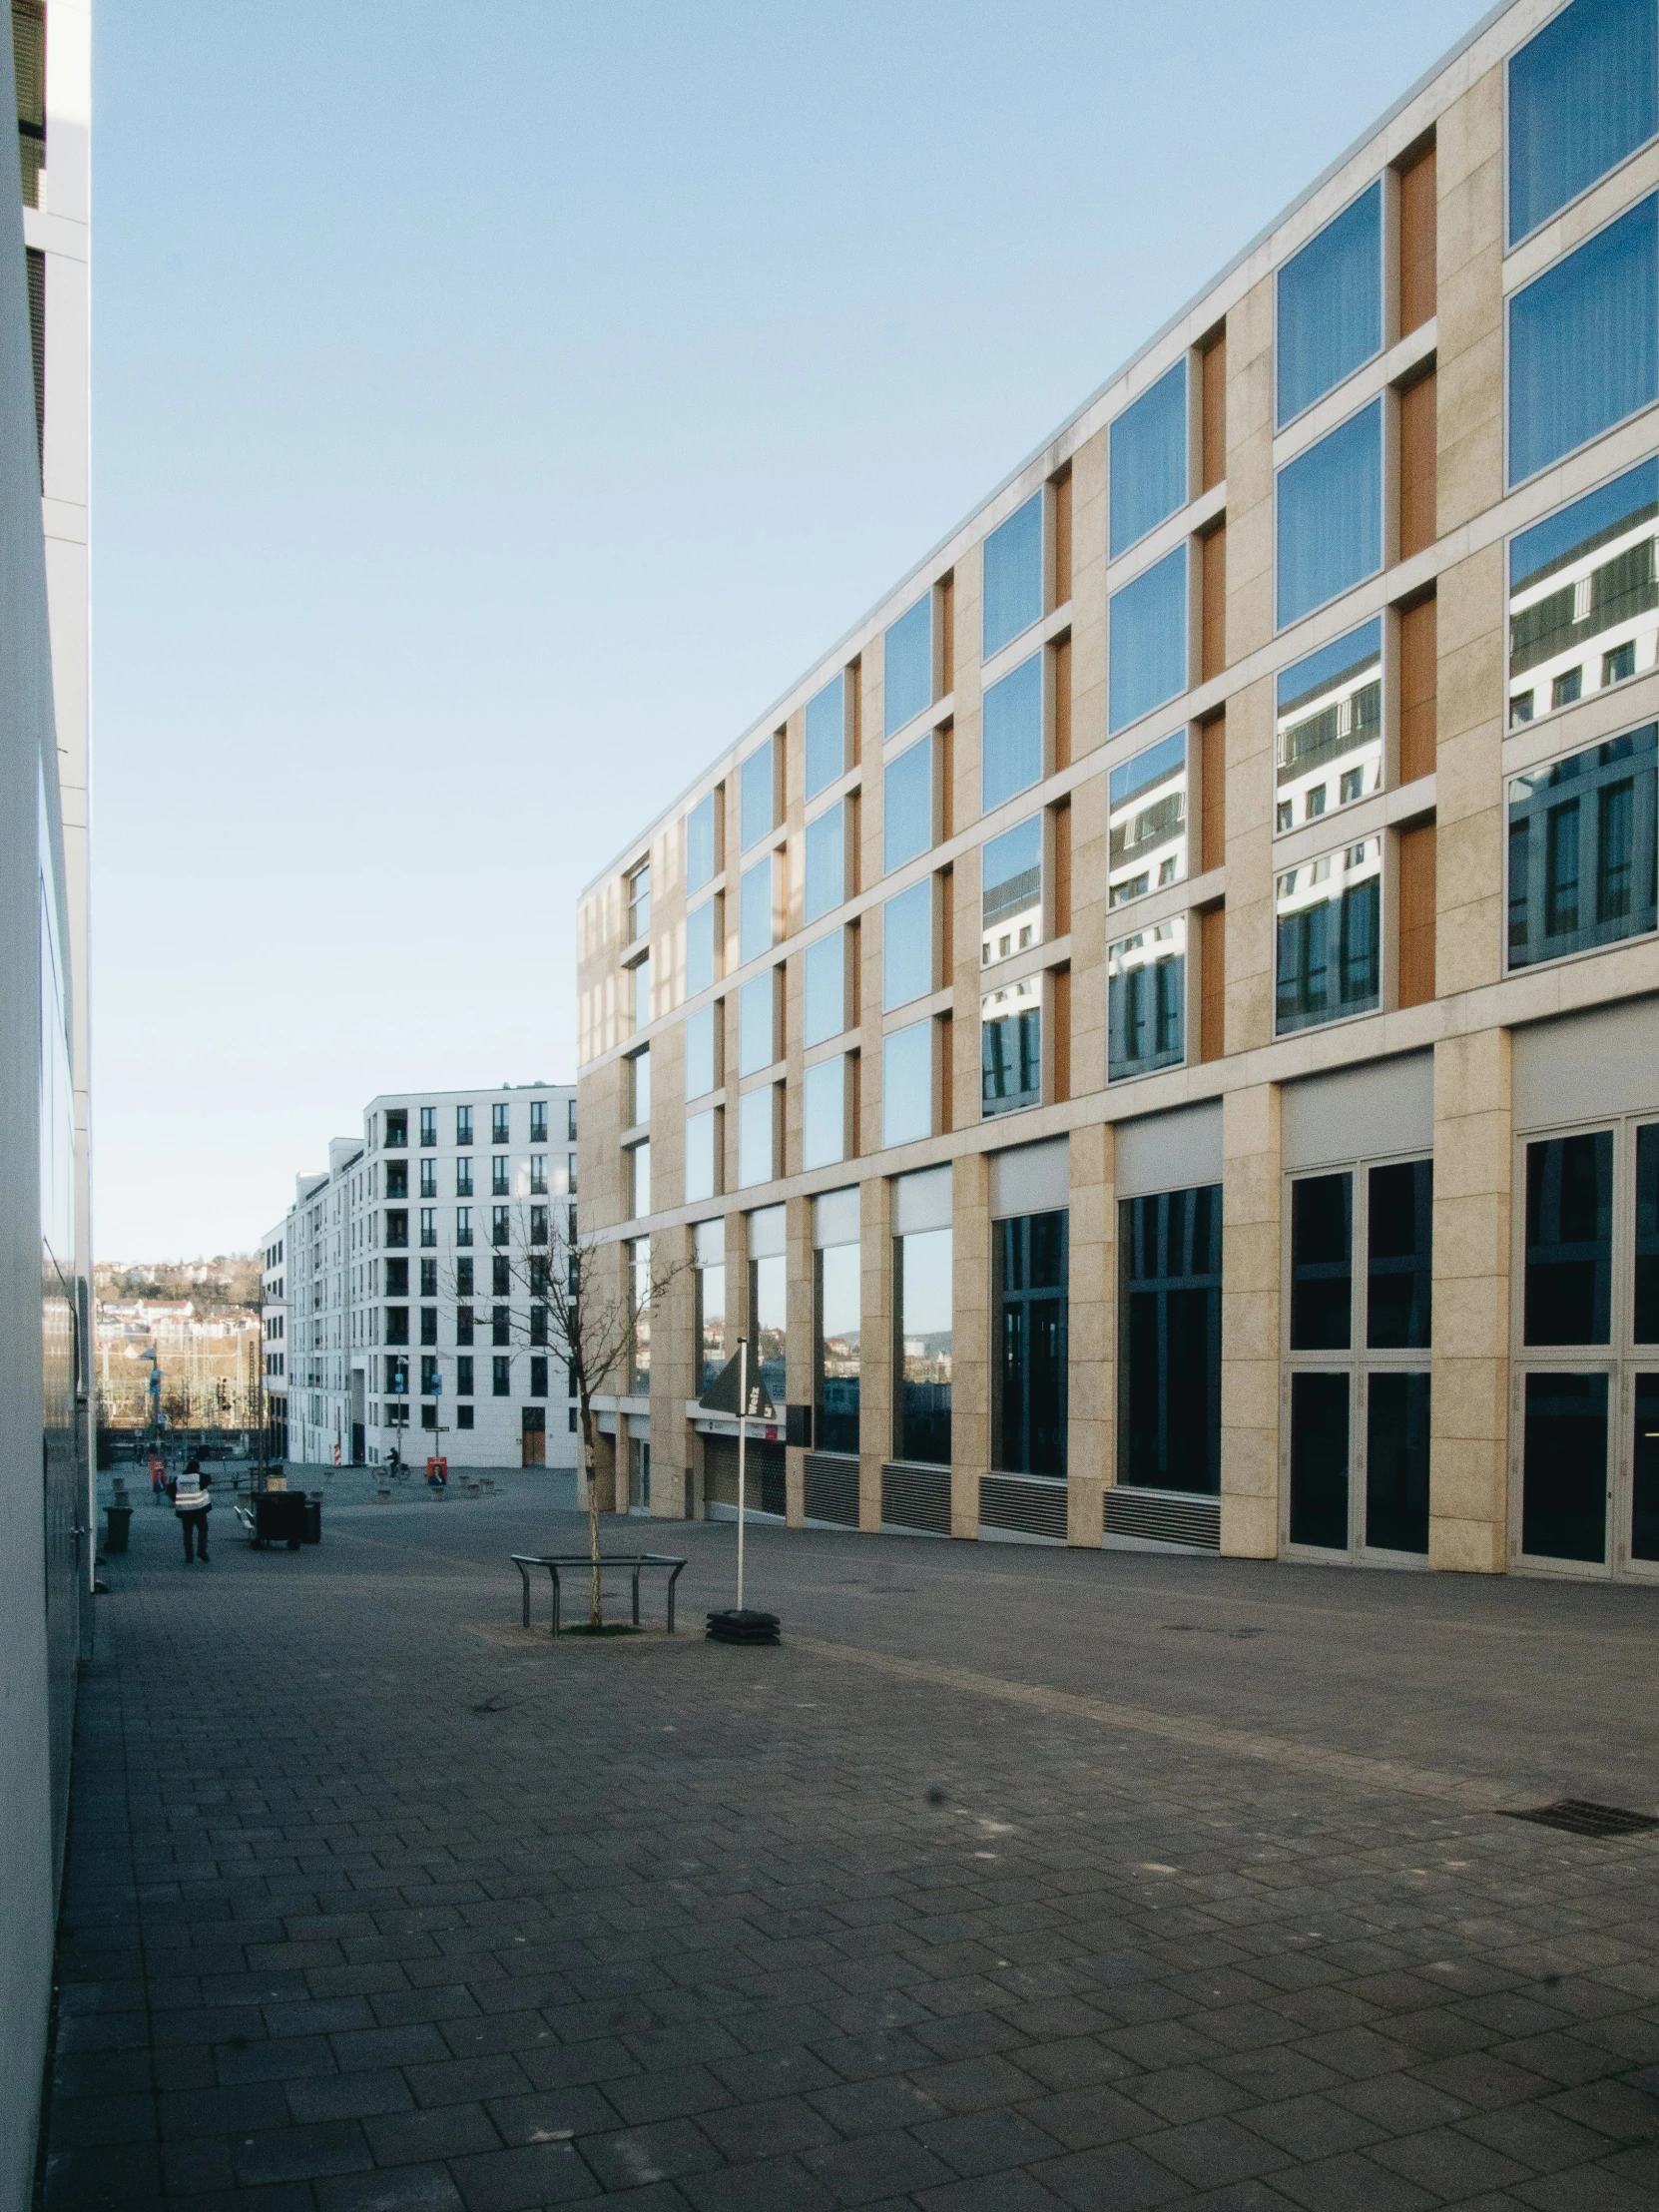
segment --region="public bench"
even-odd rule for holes
[[[550,1573],[552,1610],[551,1636],[559,1636],[561,1623],[561,1570],[590,1574],[594,1565],[590,1554],[571,1553],[550,1555],[510,1555],[521,1576],[523,1627],[531,1627],[530,1569],[544,1567]],[[640,1625],[640,1577],[647,1568],[668,1569],[666,1589],[666,1629],[670,1635],[675,1633],[676,1583],[688,1560],[682,1556],[649,1553],[605,1555],[599,1562],[602,1576],[608,1569],[621,1568],[630,1572],[632,1581],[632,1622]]]

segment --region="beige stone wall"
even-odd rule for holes
[[[1279,1551],[1282,1193],[1279,1086],[1263,1084],[1228,1092],[1223,1107],[1223,1322],[1221,1437],[1222,1477],[1222,1549],[1232,1555],[1270,1557]]]
[[[880,1176],[866,1178],[860,1186],[861,1292],[860,1309],[859,1526],[866,1530],[878,1529],[881,1522],[881,1465],[889,1455],[893,1426],[892,1185]]]
[[[1512,1133],[1510,1031],[1492,1028],[1439,1043],[1435,1053],[1435,1081],[1430,1507],[1430,1565],[1467,1571],[1500,1572],[1505,1562],[1510,1322]]]
[[[984,1153],[959,1158],[953,1169],[951,1494],[952,1534],[976,1537],[979,1523],[979,1480],[992,1467],[991,1396],[994,1336],[991,1308],[991,1226],[988,1162]]]
[[[1117,1207],[1114,1180],[1115,1132],[1109,1124],[1073,1130],[1070,1142],[1068,1448],[1068,1539],[1073,1545],[1099,1547],[1102,1531],[1102,1490],[1116,1480],[1117,1302],[1118,1290]]]

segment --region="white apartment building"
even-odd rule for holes
[[[261,1310],[262,1356],[265,1401],[265,1422],[272,1459],[281,1461],[288,1457],[287,1402],[287,1308],[285,1290],[287,1221],[286,1216],[265,1237],[262,1255]]]
[[[383,1094],[365,1108],[362,1137],[331,1140],[326,1172],[298,1177],[293,1207],[266,1240],[264,1280],[270,1320],[279,1332],[265,1345],[272,1418],[285,1426],[285,1455],[303,1464],[382,1464],[395,1447],[408,1462],[444,1455],[454,1468],[576,1464],[575,1416],[564,1366],[548,1342],[546,1307],[535,1295],[539,1274],[559,1264],[575,1229],[575,1086],[532,1084],[486,1090]]]

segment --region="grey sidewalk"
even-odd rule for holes
[[[159,2202],[276,2212],[506,2211],[608,2194],[650,2211],[910,2204],[941,2212],[1135,2206],[1611,2208],[1659,2203],[1659,1849],[1651,1839],[1592,1844],[1497,1812],[1568,1794],[1659,1812],[1659,1600],[1642,1592],[752,1531],[752,1596],[786,1615],[782,1650],[728,1650],[696,1635],[704,1606],[730,1601],[731,1527],[651,1524],[652,1545],[688,1549],[680,1636],[596,1648],[521,1635],[509,1550],[579,1543],[581,1523],[548,1515],[527,1478],[486,1499],[330,1512],[321,1550],[254,1555],[219,1521],[213,1566],[185,1569],[170,1518],[135,1515],[133,1555],[114,1561],[82,1707],[47,2197],[49,2209]]]

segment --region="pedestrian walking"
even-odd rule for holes
[[[185,1563],[193,1563],[198,1549],[202,1563],[209,1563],[208,1536],[212,1503],[208,1479],[201,1474],[199,1460],[193,1455],[185,1473],[178,1478],[174,1495],[174,1506],[183,1530]]]

